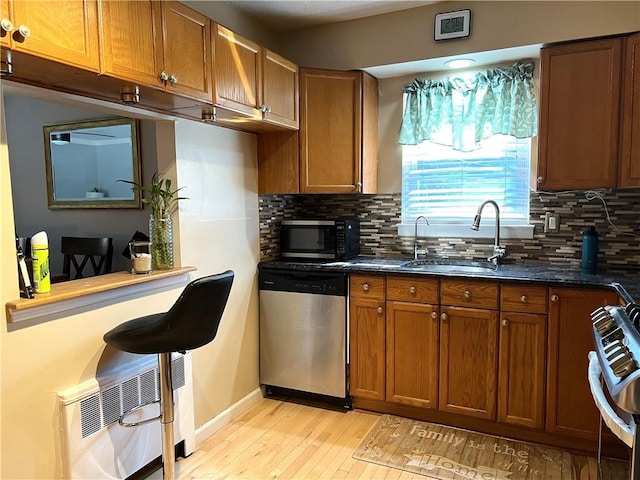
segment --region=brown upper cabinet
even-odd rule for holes
[[[638,135],[640,95],[637,88],[638,68],[638,33],[629,37],[621,37],[593,40],[550,47],[541,49],[541,84],[539,156],[537,185],[540,190],[607,188],[639,186],[640,182],[640,167],[637,154],[634,158],[632,153],[640,151]],[[621,95],[624,105],[621,110]]]
[[[220,25],[214,24],[213,45],[214,94],[214,103],[225,110],[218,112],[218,120],[222,123],[228,122],[240,127],[242,123],[250,124],[249,129],[262,130],[271,130],[281,128],[297,130],[299,126],[299,111],[298,68],[296,64],[243,37]]]
[[[100,1],[101,68],[103,73],[125,80],[161,89],[190,98],[212,103],[210,39],[211,23],[208,18],[176,1]]]
[[[0,46],[16,52],[25,53],[63,64],[95,72],[99,71],[98,34],[98,24],[97,5],[95,0],[65,1],[63,7],[49,1],[20,1],[2,0],[0,4]]]
[[[300,193],[377,193],[377,138],[378,116],[378,88],[376,79],[362,71],[341,71],[310,69],[301,69],[300,82],[301,113],[300,148]]]
[[[640,186],[640,180],[640,31],[626,38],[625,43],[624,56],[623,103],[622,108],[623,112],[622,131],[622,145],[619,181],[619,186],[624,187]]]

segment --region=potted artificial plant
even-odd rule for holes
[[[171,179],[161,178],[156,171],[152,177],[151,186],[140,185],[132,181],[120,180],[126,183],[132,184],[134,189],[140,191],[143,203],[151,206],[152,212],[149,219],[149,236],[152,243],[152,268],[161,270],[174,268],[173,249],[172,212],[178,207],[178,201],[188,198],[178,196],[180,188],[173,190]]]

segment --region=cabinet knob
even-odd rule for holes
[[[383,307],[381,306],[380,305],[377,309],[377,313],[380,314],[384,313],[383,312]]]
[[[559,300],[559,296],[554,294],[554,295],[551,296],[551,301],[554,302],[558,302]]]
[[[509,321],[507,319],[503,319],[502,321],[502,325],[503,327],[507,327],[509,325]]]
[[[178,77],[174,74],[173,74],[169,77],[169,81],[171,85],[175,85],[178,84]]]
[[[470,290],[465,290],[464,294],[463,294],[465,299],[470,299],[472,295]]]
[[[362,286],[363,291],[367,292],[368,290],[369,292],[370,287],[368,283],[364,283]]]
[[[409,288],[409,292],[412,294],[416,294],[417,290],[415,286],[412,286]]]
[[[162,71],[159,75],[159,79],[162,81],[167,81],[169,78],[169,76],[167,72],[166,71]]]
[[[20,36],[24,38],[28,38],[30,35],[30,28],[24,25],[20,25],[17,30],[16,33],[20,35]]]
[[[271,113],[272,110],[270,106],[264,104],[262,105],[261,105],[260,109],[262,113]]]
[[[356,187],[360,189],[361,187],[362,189],[362,182],[357,182],[356,185]]]
[[[442,313],[440,317],[442,321],[447,321],[448,319],[448,315],[446,313]]]
[[[13,29],[13,24],[10,20],[6,18],[2,18],[0,21],[0,28],[5,32],[11,32]]]
[[[540,184],[544,183],[545,181],[545,177],[541,176],[538,176],[537,179],[537,183]]]
[[[522,303],[527,303],[528,301],[528,297],[526,295],[522,295],[520,299]]]
[[[433,311],[431,314],[431,318],[435,320],[439,317],[438,316],[437,312]]]

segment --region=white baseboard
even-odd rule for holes
[[[196,445],[196,449],[213,434],[236,418],[263,399],[261,388],[257,388],[241,399],[230,406],[222,412],[201,426],[197,428],[195,433]]]

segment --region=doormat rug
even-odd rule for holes
[[[383,414],[352,456],[357,459],[422,475],[428,478],[438,479],[517,480],[575,480],[571,454],[562,450],[455,428]],[[614,474],[608,478],[628,479],[627,462],[612,462],[618,465],[620,476]]]

